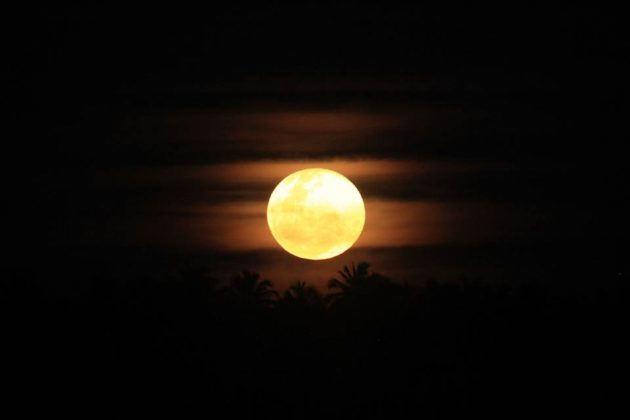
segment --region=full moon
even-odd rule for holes
[[[332,258],[348,250],[358,239],[363,229],[365,221],[365,209],[362,197],[357,188],[344,176],[334,171],[320,168],[309,168],[292,173],[281,181],[271,194],[267,209],[267,219],[272,235],[284,250],[300,258],[315,260]]]

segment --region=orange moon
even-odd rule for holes
[[[361,194],[351,181],[342,175],[332,170],[319,168],[309,168],[292,173],[281,181],[272,192],[267,206],[267,222],[274,238],[282,248],[291,254],[304,259],[317,260],[332,258],[348,250],[359,238],[365,223],[365,208]]]

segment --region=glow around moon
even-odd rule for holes
[[[267,221],[272,234],[284,250],[298,257],[314,260],[332,258],[344,252],[354,244],[361,234],[365,221],[365,209],[362,197],[358,190],[346,177],[332,170],[317,168],[311,168],[295,172],[283,179],[276,187],[270,197],[267,210]]]

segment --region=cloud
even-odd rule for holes
[[[455,161],[432,161],[422,162],[410,159],[295,159],[223,162],[205,165],[176,165],[101,169],[94,174],[89,188],[76,189],[72,180],[47,179],[51,190],[62,191],[67,188],[68,206],[60,211],[64,220],[74,221],[57,227],[55,234],[61,239],[137,245],[168,249],[227,251],[239,252],[278,248],[268,229],[266,219],[266,205],[272,190],[282,178],[295,171],[309,167],[322,167],[335,170],[347,176],[358,188],[366,203],[367,217],[366,228],[355,246],[363,248],[380,247],[422,246],[450,243],[477,243],[519,239],[529,235],[534,237],[546,229],[550,235],[553,230],[548,220],[558,214],[541,200],[532,200],[533,194],[541,194],[540,183],[544,170],[539,174],[534,170],[520,172],[512,166],[497,162]]]
[[[428,103],[400,104],[384,107],[371,107],[352,105],[322,106],[303,109],[295,105],[274,106],[272,102],[256,104],[250,100],[247,104],[237,107],[195,109],[185,108],[154,110],[150,113],[130,114],[116,120],[114,126],[114,141],[108,146],[110,153],[123,152],[131,165],[213,163],[220,161],[263,159],[306,159],[371,156],[387,157],[444,155],[444,145],[458,139],[471,122],[483,117],[484,111],[465,110],[456,106],[434,106]]]
[[[506,177],[520,175],[501,162],[425,161],[390,159],[357,158],[353,159],[313,159],[242,161],[204,165],[183,165],[147,167],[116,168],[99,171],[94,178],[94,184],[98,187],[152,192],[168,191],[171,197],[184,196],[201,201],[239,201],[257,199],[267,199],[273,188],[287,175],[302,169],[314,167],[328,168],[342,173],[355,183],[364,196],[389,197],[399,199],[454,199],[473,197],[486,199],[496,186],[497,181],[506,182]],[[509,191],[501,191],[501,197],[509,196]]]
[[[499,206],[495,203],[483,202],[464,202],[406,201],[366,199],[366,222],[363,232],[354,247],[359,248],[419,246],[446,244],[470,244],[518,239],[526,236],[537,222],[536,217],[519,207],[510,205]],[[279,249],[268,228],[266,218],[267,201],[244,201],[231,203],[201,204],[166,214],[134,218],[135,233],[127,231],[127,238],[137,245],[148,244],[165,247],[208,251],[241,252],[266,249]]]

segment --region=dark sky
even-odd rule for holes
[[[287,7],[268,3],[259,9],[240,7],[114,8],[108,4],[69,8],[52,7],[15,10],[13,24],[7,26],[6,64],[2,70],[9,98],[8,178],[12,184],[9,234],[18,256],[11,263],[74,264],[96,270],[167,270],[187,260],[206,265],[222,278],[245,267],[258,270],[281,286],[301,276],[320,285],[342,264],[366,258],[376,270],[410,282],[465,275],[498,278],[505,274],[592,270],[607,279],[622,271],[623,216],[627,209],[627,189],[623,180],[627,156],[620,151],[627,129],[627,43],[622,14],[601,8],[493,7],[419,4],[405,7],[329,3]],[[276,183],[293,170],[320,165],[340,170],[356,184],[366,200],[367,226],[355,249],[324,263],[299,261],[280,250],[269,235],[264,216],[266,201]]]

